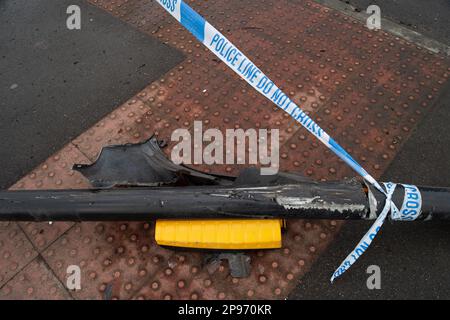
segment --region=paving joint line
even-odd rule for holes
[[[14,278],[36,259],[40,258],[48,269],[53,275],[57,281],[61,284],[68,294],[73,298],[73,297],[69,290],[67,290],[66,286],[60,281],[58,276],[57,275],[47,262],[42,253],[35,245],[33,241],[32,241],[27,233],[23,230],[22,226],[18,223],[17,224],[22,231],[35,249],[38,254],[37,255],[34,259],[30,260],[28,264],[17,273],[7,282],[9,282]],[[74,227],[75,224],[71,226],[64,232],[52,242],[48,244],[49,245],[44,248],[42,248],[42,252],[43,251],[48,248],[54,243],[58,240],[70,230]]]
[[[75,142],[76,139],[83,134],[87,132],[98,123],[113,112],[117,110],[117,109],[121,107],[119,106],[109,113],[104,117],[100,119],[92,126],[91,127],[84,131],[74,139],[69,142],[70,146],[71,145],[90,161],[94,164],[95,160],[93,162],[87,154],[83,152]],[[71,229],[72,227],[68,228]],[[59,237],[58,238],[59,240]]]
[[[62,284],[61,285],[68,294],[72,299],[73,300],[78,300],[72,295],[72,291],[67,288],[66,284],[63,283],[55,273],[44,257],[40,252],[37,257],[35,259],[41,258],[42,262],[48,269],[53,275],[58,283]],[[65,232],[61,235],[61,236],[65,234],[68,231],[74,227],[72,226]],[[57,239],[59,239],[58,237]]]
[[[147,275],[145,280],[141,283],[143,284],[139,286],[130,294],[130,296],[128,300],[133,300],[138,298],[138,295],[141,290],[145,287],[149,285],[151,280],[154,279],[158,272],[162,271],[169,266],[161,266],[161,267],[157,269],[154,273]],[[169,257],[168,255],[167,261],[169,261],[178,253],[175,251],[173,251]]]
[[[23,233],[26,238],[31,244],[34,249],[37,253],[37,255],[27,263],[19,270],[7,281],[1,286],[0,285],[0,290],[2,289],[6,286],[24,270],[35,261],[39,259],[42,261],[55,278],[62,286],[67,293],[75,300],[71,293],[61,281],[47,262],[42,254],[38,249],[19,223],[15,222],[14,222]],[[75,226],[73,224],[72,226],[68,228],[68,229],[52,242],[45,248],[42,250],[44,250],[49,247],[59,239],[70,230]]]
[[[0,290],[2,289],[9,283],[21,272],[27,267],[38,257],[39,253],[39,252],[32,241],[30,240],[28,236],[24,231],[18,222],[12,222],[17,225],[19,229],[23,232],[26,238],[31,244],[33,248],[37,253],[37,256],[32,259],[27,263],[20,269],[2,285],[0,285]]]
[[[37,253],[37,255],[27,263],[19,270],[7,281],[0,287],[0,289],[4,288],[7,284],[11,282],[16,276],[30,265],[34,261],[39,258],[43,261],[46,266],[57,280],[63,287],[73,299],[75,299],[71,293],[61,281],[47,262],[45,258],[41,253],[46,250],[63,236],[69,232],[75,225],[75,223],[62,233],[62,234],[40,250],[35,244],[29,236],[20,223],[14,222],[23,233],[26,238],[31,244],[33,248]],[[75,148],[87,158],[90,159],[71,141],[65,145],[70,145]],[[49,155],[50,158],[54,153]],[[15,182],[20,181],[20,178]],[[10,188],[14,185],[13,184]],[[58,152],[60,151],[55,151]]]

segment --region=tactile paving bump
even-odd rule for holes
[[[76,189],[87,188],[91,185],[81,174],[73,170],[72,167],[75,163],[89,164],[90,160],[73,145],[70,143],[55,154],[50,157],[43,163],[11,187],[12,190],[29,189]],[[41,251],[53,242],[74,224],[70,222],[58,222],[52,223],[44,222],[40,223],[24,222],[20,222],[19,224],[37,249]]]
[[[76,265],[81,268],[81,290],[71,292],[73,297],[85,299],[128,299],[147,282],[150,277],[160,269],[171,264],[170,259],[174,252],[158,247],[154,240],[154,223],[126,222],[103,222],[101,223],[79,223],[61,237],[43,253],[43,257],[62,282],[66,282],[67,274],[67,266]]]
[[[20,228],[17,223],[9,222],[0,222],[0,289],[16,274],[37,256],[37,252],[22,230]]]
[[[359,22],[310,1],[187,1],[248,55],[282,88],[367,167],[377,178],[381,175],[415,126],[431,108],[443,86],[448,81],[449,61],[386,33],[369,31]],[[281,144],[281,170],[297,171],[316,179],[340,179],[354,176],[353,172],[310,135],[231,72],[200,44],[157,4],[146,0],[90,0],[96,5],[154,37],[184,52],[187,56],[186,60],[159,80],[154,82],[73,142],[76,147],[93,162],[104,144],[144,141],[154,133],[170,142],[170,134],[177,128],[192,128],[195,120],[203,121],[203,128],[279,128]],[[43,255],[62,283],[66,280],[65,268],[71,264],[80,264],[83,273],[82,290],[71,294],[76,298],[121,299],[181,299],[284,298],[335,236],[342,223],[335,221],[290,221],[283,239],[283,249],[251,252],[252,272],[248,279],[235,279],[230,276],[226,264],[214,270],[203,265],[204,254],[183,250],[171,251],[156,246],[153,239],[153,224],[125,223],[77,224],[46,249]],[[239,166],[203,166],[199,168],[221,173],[237,173]],[[169,143],[168,154],[175,143]]]
[[[37,299],[51,300],[64,299],[70,299],[71,297],[62,283],[58,281],[58,280],[53,273],[47,266],[45,262],[39,257],[34,260],[23,270],[19,273],[0,290],[0,299],[5,300],[20,300],[24,299],[28,300]]]

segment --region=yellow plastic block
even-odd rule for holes
[[[222,220],[157,220],[155,228],[155,240],[159,245],[180,247],[210,249],[256,249],[281,248],[281,229],[284,222],[279,219],[257,220],[245,219],[247,220],[230,220],[224,219]]]

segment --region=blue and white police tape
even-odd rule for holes
[[[353,250],[340,265],[331,277],[331,282],[341,275],[353,265],[360,256],[366,251],[381,228],[390,211],[391,213],[391,219],[401,221],[411,221],[416,219],[420,215],[422,204],[422,200],[420,192],[416,186],[410,185],[402,185],[405,191],[402,207],[399,211],[398,209],[392,200],[392,196],[397,186],[397,184],[389,182],[390,183],[384,183],[386,190],[385,194],[386,196],[386,200],[385,205],[381,213],[368,231]]]
[[[249,59],[223,35],[188,5],[183,0],[158,0],[156,1],[221,60],[260,93],[286,112],[316,137],[374,187],[387,196],[387,214],[389,210],[390,198],[378,182],[314,121],[283,92]],[[380,227],[384,219],[381,222]]]
[[[400,211],[392,212],[391,215],[393,220],[404,221],[412,221],[417,219],[421,213],[422,201],[421,193],[417,187],[412,185],[401,184],[404,188],[405,192],[404,200]]]
[[[223,35],[183,1],[179,0],[156,0],[160,4],[201,42],[215,54],[220,59],[248,83],[264,96],[273,102],[287,113],[315,136],[357,172],[367,181],[382,192],[384,191],[375,179],[360,165],[334,140],[314,121],[284,93],[247,57]]]

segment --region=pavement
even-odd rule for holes
[[[0,42],[2,43],[0,65],[0,94],[3,98],[0,103],[2,114],[0,130],[0,157],[2,164],[0,175],[0,188],[7,188],[20,178],[70,141],[89,128],[135,93],[185,59],[181,53],[114,18],[105,12],[89,5],[83,1],[60,1],[56,7],[53,0],[39,0],[30,2],[25,0],[0,1]],[[66,26],[66,7],[79,4],[82,14],[82,30],[68,30]]]
[[[449,44],[450,36],[450,22],[448,18],[450,11],[450,3],[446,0],[433,0],[429,1],[413,0],[337,0],[343,3],[353,6],[355,11],[361,12],[365,12],[369,5],[379,5],[382,17],[389,19],[401,25],[405,26],[430,38]]]
[[[135,125],[139,128],[128,137],[139,140],[149,131],[147,127],[166,117],[186,117],[186,123],[201,113],[195,104],[211,105],[229,97],[239,102],[245,90],[229,86],[231,94],[225,93],[222,97],[199,95],[195,82],[210,86],[237,81],[234,77],[216,78],[216,73],[201,72],[206,60],[201,60],[203,52],[170,23],[160,23],[166,16],[158,14],[148,28],[148,18],[140,8],[153,5],[139,1],[124,2],[92,1],[96,8],[83,1],[66,1],[57,7],[49,0],[34,1],[31,5],[25,0],[0,1],[0,42],[8,44],[0,49],[0,88],[2,113],[0,131],[0,159],[4,169],[0,174],[0,188],[8,187],[61,148],[67,152],[58,152],[69,164],[74,153],[88,162],[94,160],[99,147],[106,142],[94,137],[105,136],[102,126],[126,131]],[[342,298],[363,299],[450,298],[448,267],[450,240],[447,236],[450,225],[446,223],[386,224],[371,248],[351,270],[334,284],[329,284],[330,275],[369,227],[370,223],[346,222],[340,232],[328,226],[302,222],[289,230],[284,251],[266,255],[259,253],[253,258],[260,267],[253,280],[243,281],[233,297],[278,297],[284,287],[290,299]],[[148,267],[146,259],[136,254],[126,260],[102,260],[88,256],[97,250],[87,243],[85,259],[81,258],[83,238],[77,235],[95,234],[100,227],[88,224],[68,225],[49,237],[44,245],[39,245],[31,226],[21,225],[13,232],[24,233],[36,251],[16,271],[30,275],[29,285],[21,284],[20,276],[0,273],[0,297],[5,297],[16,288],[15,297],[20,297],[23,291],[35,296],[32,274],[48,274],[57,293],[46,297],[69,298],[62,286],[64,275],[60,266],[69,263],[74,259],[88,264],[92,285],[86,292],[70,293],[72,298],[101,298],[118,273],[125,291],[118,290],[120,298],[139,297],[225,297],[231,280],[221,276],[216,288],[210,284],[208,275],[193,273],[194,280],[179,280],[192,291],[175,293],[180,287],[171,288],[171,280],[154,280],[168,276],[168,269]],[[389,143],[376,149],[374,158],[368,161],[372,170],[384,171],[382,179],[429,185],[450,185],[448,144],[450,135],[446,127],[450,120],[449,103],[449,83],[445,85],[429,93],[437,96],[423,113],[416,113],[419,125],[410,133],[408,121],[400,122],[398,136],[406,141],[400,150],[388,151]],[[426,5],[419,1],[380,1],[383,15],[441,42],[449,44],[448,2],[433,0]],[[308,86],[311,79],[333,76],[329,71],[329,60],[322,60],[327,72],[317,74],[310,62],[324,55],[332,60],[336,57],[324,49],[316,52],[315,36],[319,41],[324,34],[309,25],[320,18],[325,24],[328,12],[312,7],[305,1],[294,1],[303,12],[308,12],[304,24],[311,29],[301,36],[312,36],[313,41],[293,57],[310,70],[307,76],[283,83],[292,91],[303,91],[290,83],[300,82]],[[253,39],[266,48],[271,48],[279,41],[271,33],[257,28],[259,21],[250,15],[249,22],[241,18],[239,30],[226,30],[246,38],[251,55],[270,69],[275,67],[258,55],[260,47],[252,44]],[[70,4],[79,4],[84,15],[82,32],[67,30],[65,26],[65,9]],[[133,240],[134,231],[120,225],[105,227],[117,240],[96,240],[99,247],[130,245],[128,241],[116,243],[126,236]],[[357,55],[343,61],[345,65],[334,64],[339,73],[359,66],[365,55],[376,55],[362,43],[356,43]],[[314,153],[315,146],[309,147],[311,154],[319,158],[311,168],[300,159],[300,169],[316,178],[324,177],[332,171],[318,163],[323,151]],[[342,86],[323,83],[322,92],[331,101],[349,86],[362,90],[351,76]],[[382,290],[368,290],[366,268],[371,265],[379,265],[382,277]],[[173,94],[173,100],[164,100],[161,104],[176,104],[171,111],[156,109],[147,96],[154,91]],[[156,276],[138,280],[133,279],[143,272],[125,266],[130,259],[138,260],[147,272],[154,270]],[[192,272],[198,257],[182,255],[172,273],[191,279],[179,261],[187,259]],[[305,139],[301,131],[289,132],[285,136],[292,150]],[[197,79],[178,93],[170,85],[170,79]],[[133,116],[150,105],[153,118],[140,128],[142,117]],[[419,66],[419,81],[428,81],[434,76],[431,68]],[[304,103],[314,112],[317,104],[326,106],[319,94]],[[375,145],[371,137],[361,143],[348,144],[358,152],[358,145]],[[367,1],[345,1],[362,11]],[[39,186],[31,174],[25,177],[25,185]],[[264,289],[261,294],[247,289],[256,282]],[[158,126],[161,135],[170,132],[170,124]],[[421,53],[409,47],[405,60]],[[338,41],[335,45],[337,58],[345,50]],[[275,113],[273,123],[283,127],[283,119]],[[178,106],[175,102],[182,96],[191,104]],[[306,242],[306,246],[292,244],[298,236]],[[325,160],[340,168],[336,160],[325,154]],[[226,12],[226,4],[215,4],[218,12]],[[337,119],[349,112],[344,108],[341,113],[330,113]],[[343,17],[336,22],[352,29]],[[110,112],[119,115],[119,120],[111,122]],[[318,243],[319,235],[329,235],[329,239]],[[296,66],[285,63],[282,68],[295,70]],[[205,6],[199,5],[207,14],[213,5]],[[193,108],[194,115],[185,115],[186,108]],[[165,253],[158,252],[154,257],[164,260]],[[222,13],[214,17],[223,26]],[[351,96],[346,103],[353,103],[359,97]],[[294,261],[306,269],[292,268]],[[403,97],[399,96],[393,105],[400,105]],[[295,284],[285,284],[287,279],[295,279]],[[384,163],[380,156],[394,159]],[[377,117],[368,110],[369,120]],[[288,167],[295,169],[297,165],[294,160]],[[371,104],[373,100],[368,98],[361,103]],[[327,112],[318,115],[327,121]],[[60,253],[62,261],[56,258],[54,252]],[[352,120],[343,117],[345,123],[351,124]],[[71,250],[64,249],[68,240]],[[100,269],[109,275],[98,275]],[[350,66],[353,58],[359,63]],[[391,69],[399,68],[391,62]],[[386,121],[396,118],[394,113]],[[235,116],[242,119],[250,115]],[[134,290],[126,291],[132,284]],[[264,102],[254,99],[255,104]]]

